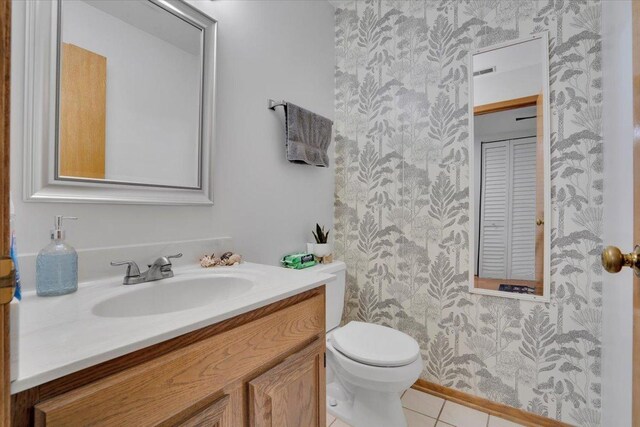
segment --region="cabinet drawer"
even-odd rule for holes
[[[224,386],[249,378],[265,366],[273,366],[274,361],[280,360],[314,339],[324,335],[324,295],[318,295],[297,304],[201,341],[158,358],[38,404],[35,408],[35,424],[41,426],[121,426],[125,425],[146,426],[157,425],[176,418],[194,405],[219,393],[222,398]]]

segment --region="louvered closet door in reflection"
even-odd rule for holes
[[[507,239],[508,173],[508,142],[482,143],[482,172],[481,203],[479,263],[479,276],[485,278],[507,278],[507,265],[506,261],[507,253],[505,243]]]
[[[513,279],[530,280],[535,280],[536,198],[536,142],[535,138],[510,141],[510,177],[509,181],[511,185],[509,221],[508,252],[508,277]]]

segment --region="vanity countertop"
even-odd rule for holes
[[[34,292],[25,294],[20,304],[20,322],[18,334],[19,360],[18,378],[10,386],[13,394],[97,364],[219,322],[314,288],[334,280],[334,276],[310,271],[299,271],[251,263],[245,263],[235,266],[203,269],[198,266],[192,266],[175,269],[175,278],[129,286],[122,285],[122,276],[80,284],[77,293],[58,297],[37,297]],[[168,286],[175,282],[177,292],[188,292],[188,286],[179,282],[190,277],[203,278],[216,276],[244,278],[253,282],[251,288],[226,299],[186,310],[157,314],[151,314],[126,317],[107,317],[95,314],[95,307],[102,302],[127,293],[163,284]]]

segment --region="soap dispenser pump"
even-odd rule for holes
[[[78,259],[77,254],[74,248],[65,242],[65,232],[62,226],[63,220],[71,219],[76,221],[77,217],[68,217],[60,215],[56,215],[54,221],[54,228],[51,232],[51,242],[39,252],[36,262],[36,288],[38,296],[56,296],[68,294],[77,291],[78,277]]]

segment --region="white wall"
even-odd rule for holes
[[[542,92],[541,67],[540,64],[506,72],[475,77],[474,80],[474,106],[484,105],[507,100],[520,98],[538,94]]]
[[[73,44],[103,56],[107,58],[105,175],[107,179],[124,181],[193,187],[198,185],[198,166],[199,93],[201,77],[199,53],[194,55],[84,2],[65,0],[63,4],[63,18],[62,38],[64,42]],[[149,9],[144,17],[151,19],[160,14]],[[200,32],[194,27],[181,21],[182,25],[190,27],[192,32]],[[194,42],[199,40],[195,35]]]
[[[22,141],[24,34],[24,2],[13,2],[11,161],[11,185],[16,203],[18,243],[21,253],[36,252],[47,243],[54,214],[77,215],[81,220],[68,225],[68,241],[79,249],[222,236],[233,236],[235,248],[251,261],[276,265],[284,253],[304,249],[316,221],[333,229],[334,170],[288,163],[285,159],[283,114],[266,109],[267,98],[286,99],[331,118],[334,104],[334,26],[333,7],[326,1],[190,1],[219,21],[218,34],[218,91],[214,177],[215,205],[211,207],[191,207],[31,203],[22,203]]]
[[[539,94],[542,92],[543,76],[541,57],[542,43],[540,38],[522,43],[488,51],[474,55],[473,60],[473,72],[488,68],[495,67],[496,71],[492,73],[478,76],[473,78],[474,92],[474,106],[482,105]]]
[[[633,205],[628,188],[619,184],[632,182],[633,161],[632,150],[633,131],[632,122],[631,2],[627,0],[602,2],[603,44],[603,86],[604,186],[604,245],[616,245],[623,251],[630,251],[633,246]],[[614,275],[603,273],[603,336],[602,379],[603,383],[602,426],[631,426],[632,319],[632,273],[629,268]]]

